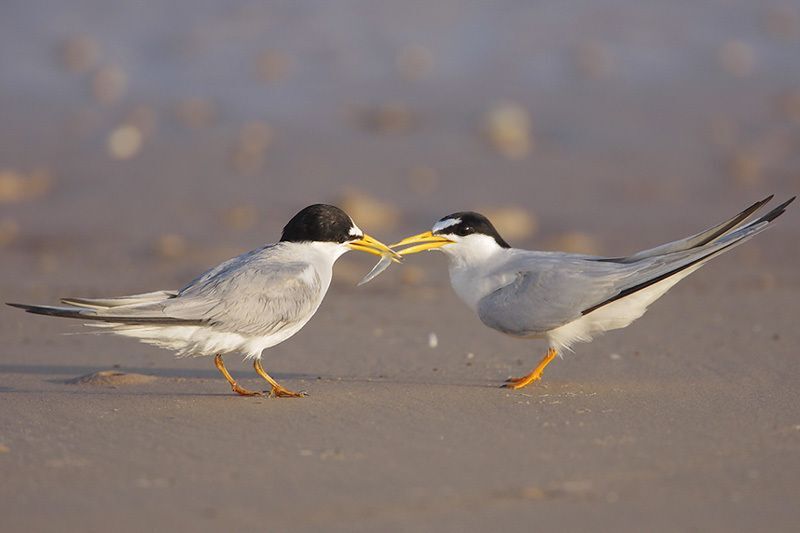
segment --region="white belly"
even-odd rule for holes
[[[545,336],[548,340],[550,345],[558,349],[568,349],[576,342],[589,342],[595,336],[607,331],[624,328],[644,314],[650,304],[662,296],[673,286],[681,280],[699,268],[703,264],[699,264],[666,279],[602,307],[573,321],[548,332]]]
[[[279,344],[294,335],[306,324],[313,314],[306,319],[283,328],[270,335],[262,336],[246,336],[241,334],[216,330],[210,327],[202,326],[129,326],[114,327],[112,333],[135,338],[145,343],[174,351],[178,357],[189,356],[205,356],[237,352],[243,354],[248,359],[260,357],[263,350]]]

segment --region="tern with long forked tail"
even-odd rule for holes
[[[284,228],[280,242],[262,247],[229,260],[207,271],[180,290],[166,290],[113,298],[63,298],[61,307],[8,303],[31,313],[84,320],[90,325],[107,327],[112,332],[175,351],[179,355],[205,356],[214,354],[216,366],[236,393],[246,396],[261,396],[262,392],[245,389],[236,382],[225,367],[222,358],[224,354],[238,352],[253,360],[256,372],[271,385],[270,395],[276,397],[300,397],[306,394],[285,389],[263,369],[261,362],[262,351],[284,341],[300,330],[316,312],[330,286],[333,264],[345,251],[356,250],[394,259],[400,257],[382,243],[365,234],[343,210],[333,206],[315,203],[295,215]]]
[[[390,247],[409,246],[399,251],[402,256],[426,250],[440,250],[448,256],[451,285],[457,294],[478,316],[485,325],[508,335],[523,338],[544,338],[548,343],[548,352],[528,375],[506,380],[505,388],[520,389],[540,379],[545,368],[561,350],[568,349],[576,342],[587,342],[602,332],[626,327],[644,313],[649,305],[667,292],[671,287],[715,257],[728,251],[766,229],[794,199],[793,197],[754,221],[747,223],[747,219],[773,198],[770,196],[746,209],[731,219],[695,235],[624,257],[611,258],[556,252],[531,251],[513,248],[502,238],[487,218],[475,212],[459,212],[444,217],[434,224],[432,230],[406,238]]]

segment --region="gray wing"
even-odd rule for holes
[[[792,198],[753,222],[732,230],[727,222],[695,236],[623,258],[612,259],[571,254],[521,251],[504,267],[517,273],[514,281],[487,295],[478,303],[478,315],[487,326],[514,335],[529,335],[548,331],[568,323],[608,304],[659,282],[688,268],[701,264],[729,250],[767,228],[772,221],[783,213]],[[699,244],[689,249],[684,249],[690,240],[699,240]],[[751,207],[738,216],[747,213],[739,222],[753,212]]]
[[[305,262],[286,261],[276,247],[267,247],[232,259],[206,272],[180,291],[164,291],[111,299],[67,299],[63,301],[76,307],[33,306],[22,304],[13,304],[33,313],[100,321],[124,325],[146,324],[159,325],[210,325],[222,330],[248,335],[265,335],[281,329],[286,326],[307,320],[315,311],[324,295],[319,275],[313,265]]]
[[[625,267],[617,264],[594,261],[590,257],[568,254],[540,252],[529,252],[514,259],[509,267],[517,272],[514,281],[485,296],[478,304],[477,313],[482,322],[492,328],[508,334],[524,336],[548,331],[579,318],[582,310],[613,295],[618,285],[631,275]]]
[[[222,330],[248,335],[266,335],[296,323],[305,321],[313,315],[323,296],[320,278],[313,266],[305,262],[275,263],[259,261],[251,261],[240,267],[209,278],[198,284],[187,287],[178,296],[163,303],[163,312],[166,316],[189,320],[200,320]]]

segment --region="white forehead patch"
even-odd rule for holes
[[[349,235],[356,237],[360,237],[364,235],[364,232],[351,220],[352,225],[349,231]]]
[[[440,232],[445,229],[452,226],[459,224],[462,220],[459,218],[449,218],[444,220],[439,221],[433,226],[432,231],[433,233]]]

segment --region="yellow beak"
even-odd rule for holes
[[[436,249],[447,244],[455,242],[442,236],[433,235],[432,231],[428,231],[412,236],[408,237],[390,246],[394,248],[399,246],[414,245],[399,251],[400,256],[417,253],[426,250]]]
[[[402,259],[400,255],[384,244],[370,236],[365,234],[362,238],[348,243],[348,247],[354,250],[369,253],[374,255],[383,256],[387,255],[391,257],[392,260],[399,263]]]

